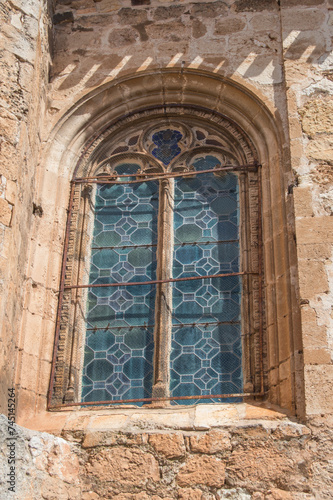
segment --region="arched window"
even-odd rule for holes
[[[89,175],[75,178],[73,183],[65,262],[70,272],[64,274],[60,302],[59,332],[69,339],[61,362],[62,351],[53,372],[53,401],[58,404],[130,403],[139,405],[153,401],[177,404],[224,401],[240,401],[243,395],[260,393],[262,389],[262,314],[260,299],[261,276],[259,248],[260,211],[259,206],[258,167],[255,161],[250,161],[230,132],[223,134],[216,124],[202,124],[198,118],[190,124],[186,118],[165,118],[124,127],[100,144],[99,153],[89,157]],[[57,387],[57,372],[61,374]]]

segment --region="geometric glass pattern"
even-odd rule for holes
[[[152,150],[152,155],[161,161],[164,165],[168,165],[174,157],[175,158],[181,151],[180,147],[179,149],[178,143],[183,137],[181,133],[177,130],[165,129],[167,130],[162,130],[153,134],[152,140],[157,147]]]
[[[134,285],[130,286],[98,287],[89,288],[86,310],[86,331],[85,350],[82,383],[82,402],[107,400],[138,399],[151,397],[153,370],[153,333],[156,285]],[[116,185],[108,184],[97,184],[95,202],[94,228],[91,252],[89,284],[99,284],[144,282],[156,279],[156,259],[158,196],[159,184],[153,180],[148,182]],[[115,169],[120,174],[134,174],[128,180],[135,179],[135,173],[140,169],[138,164],[125,163]]]
[[[198,395],[243,393],[242,384],[241,327],[240,320],[241,298],[241,283],[240,276],[227,276],[223,277],[174,282],[173,287],[173,322],[170,366],[171,388],[171,395],[175,397]],[[237,175],[229,173],[220,174],[207,173],[191,178],[175,179],[173,277],[178,278],[240,272],[239,230],[239,188]],[[198,159],[192,164],[196,170],[213,169],[220,162],[214,157],[209,155]],[[194,400],[175,400],[179,404],[206,403],[212,401],[208,399]],[[234,402],[240,399],[229,398]]]

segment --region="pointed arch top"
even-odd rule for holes
[[[264,165],[268,163],[270,159],[279,157],[283,140],[283,129],[280,119],[276,118],[261,98],[242,84],[216,75],[196,70],[187,70],[182,72],[171,70],[166,70],[156,73],[135,74],[100,86],[77,101],[70,109],[65,112],[52,131],[48,142],[47,161],[52,160],[60,176],[71,177],[79,170],[108,132],[125,126],[130,121],[151,119],[152,115],[160,116],[173,111],[181,114],[190,110],[203,120],[216,120],[226,132],[237,136],[243,147],[248,150],[248,154]]]

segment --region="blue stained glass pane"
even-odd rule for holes
[[[178,146],[178,142],[182,139],[182,135],[179,131],[170,129],[160,130],[160,131],[153,134],[152,140],[157,147],[152,150],[152,154],[158,159],[165,165],[168,165],[172,159],[176,157],[181,151],[180,147]]]
[[[171,355],[171,392],[173,396],[181,396],[240,393],[242,389],[241,330],[240,324],[241,284],[239,276],[234,276],[173,283],[173,325]],[[175,209],[174,226],[175,242],[173,260],[173,277],[187,277],[239,272],[239,199],[238,178],[233,174],[229,173],[219,176],[209,173],[196,176],[196,180],[181,179],[175,181]],[[220,163],[214,156],[206,156],[195,161],[194,165],[197,170],[204,170],[213,168]],[[210,399],[180,400],[173,402],[181,404],[208,403]],[[220,401],[236,401],[234,397]]]
[[[82,401],[114,400],[147,398],[151,396],[153,369],[153,332],[155,297],[155,285],[136,286],[93,287],[89,290],[86,311],[87,332],[82,383]],[[156,280],[157,215],[158,209],[158,183],[151,181],[146,183],[117,185],[99,184],[96,190],[96,206],[91,257],[90,284],[109,284]],[[138,165],[126,163],[117,167],[118,174],[134,174],[139,169]],[[138,225],[142,222],[146,223],[143,229]]]

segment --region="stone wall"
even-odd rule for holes
[[[0,231],[0,291],[1,295],[0,316],[1,333],[0,340],[1,357],[6,362],[1,364],[0,406],[6,408],[7,389],[15,384],[15,370],[18,364],[18,349],[22,349],[20,336],[22,313],[26,307],[26,268],[29,261],[29,246],[31,239],[31,231],[34,219],[42,214],[35,205],[37,184],[36,174],[41,144],[41,134],[47,98],[45,88],[48,81],[48,71],[50,58],[49,39],[50,24],[45,2],[41,0],[14,0],[10,2],[1,2],[0,9],[1,34],[0,43],[0,66],[2,85],[0,99]]]
[[[234,498],[262,500],[332,498],[332,437],[329,430],[333,411],[332,368],[333,328],[333,256],[332,127],[332,63],[330,31],[332,24],[332,0],[270,0],[248,0],[156,2],[133,6],[129,0],[58,0],[53,18],[55,49],[51,59],[48,30],[50,23],[43,0],[2,2],[0,12],[3,25],[0,66],[5,78],[0,102],[1,148],[0,228],[2,233],[0,262],[2,302],[0,312],[3,359],[1,377],[2,404],[5,409],[7,387],[17,386],[19,422],[34,431],[20,429],[17,450],[18,498],[114,499],[206,499]],[[294,336],[269,337],[268,354],[270,361],[269,385],[271,401],[295,411],[296,398],[300,415],[307,419],[306,427],[263,405],[257,407],[242,405],[219,407],[203,405],[183,411],[163,412],[136,409],[46,412],[46,397],[50,374],[70,176],[84,146],[96,130],[88,127],[92,118],[99,127],[112,93],[116,107],[127,113],[134,99],[125,78],[135,75],[143,78],[134,98],[146,100],[158,93],[163,99],[166,72],[177,71],[182,83],[171,74],[167,89],[184,100],[191,94],[208,101],[211,88],[202,84],[192,88],[189,75],[210,75],[221,93],[216,106],[228,105],[227,80],[239,84],[275,117],[281,157],[272,166],[285,199],[266,215],[279,230],[267,258],[275,261],[267,298],[284,297],[277,317],[269,318],[268,330],[296,331]],[[254,108],[252,126],[258,129],[264,115]],[[267,197],[276,195],[276,186],[265,183],[264,190]],[[1,443],[2,458],[6,469],[6,444]],[[53,63],[49,84],[48,64]],[[42,429],[58,436],[38,432]],[[6,427],[0,438],[6,438]],[[230,410],[230,418],[223,415]]]
[[[332,498],[331,490],[332,432],[320,423],[310,426],[298,424],[271,410],[264,412],[244,411],[244,406],[237,411],[244,416],[236,419],[231,406],[224,411],[224,425],[214,424],[189,425],[170,423],[169,428],[163,431],[159,430],[156,419],[152,418],[149,426],[143,426],[143,420],[134,415],[130,418],[120,413],[113,422],[113,431],[108,427],[112,419],[105,414],[96,416],[94,424],[87,428],[82,420],[72,431],[69,417],[60,432],[62,437],[17,427],[16,452],[16,496],[8,492],[4,477],[7,470],[6,419],[1,417],[1,498],[18,498],[22,500],[96,500],[100,499],[135,500],[161,499],[200,500],[236,499],[241,500],[304,500]]]
[[[333,274],[332,249],[333,219],[332,215],[333,195],[332,157],[333,125],[331,113],[333,88],[332,77],[332,49],[330,36],[333,17],[332,2],[315,1],[307,2],[300,8],[300,2],[293,2],[284,1],[282,12],[282,30],[286,92],[288,105],[291,157],[291,165],[296,178],[292,187],[295,206],[297,251],[303,338],[306,410],[309,416],[332,412],[332,383],[333,367],[332,363],[333,315]]]

